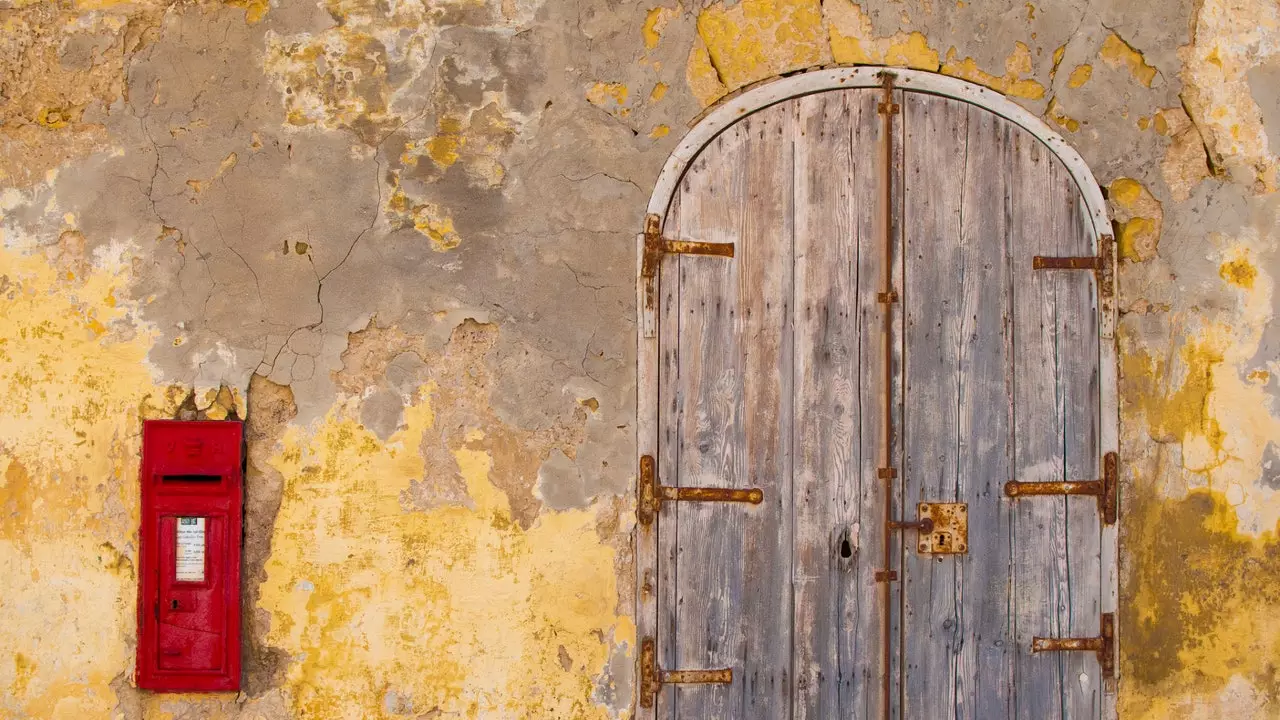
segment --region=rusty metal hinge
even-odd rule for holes
[[[670,684],[732,684],[732,669],[697,670],[682,670],[666,671],[658,667],[654,640],[646,637],[642,642],[640,658],[640,705],[645,708],[652,708],[663,685]]]
[[[735,488],[684,487],[663,486],[658,482],[655,459],[649,455],[645,455],[640,458],[640,473],[637,512],[638,521],[645,526],[651,525],[662,508],[663,503],[669,501],[711,502],[735,502],[758,504],[763,501],[763,490],[756,488],[739,489]]]
[[[1032,653],[1047,652],[1092,652],[1096,653],[1104,678],[1114,677],[1115,644],[1114,614],[1102,612],[1100,620],[1100,636],[1085,638],[1055,638],[1033,637]]]
[[[1009,497],[1064,495],[1096,496],[1100,513],[1105,524],[1112,525],[1117,521],[1118,471],[1118,456],[1116,452],[1107,452],[1103,458],[1103,469],[1102,478],[1098,480],[1081,481],[1031,482],[1009,481],[1005,486],[1005,494]]]
[[[883,70],[880,75],[882,90],[884,94],[884,100],[877,103],[877,113],[883,115],[887,114],[891,115],[900,113],[900,104],[892,102],[892,92],[894,88],[894,81],[897,75]]]
[[[659,264],[664,254],[695,254],[730,258],[734,257],[735,248],[734,243],[718,243],[683,240],[674,240],[662,237],[660,230],[660,217],[655,214],[646,215],[644,237],[644,250],[641,271],[642,277],[647,278],[656,277]]]
[[[1033,261],[1033,270],[1089,270],[1094,272],[1097,278],[1100,297],[1110,297],[1114,296],[1114,239],[1112,235],[1104,235],[1099,238],[1099,253],[1095,256],[1034,256]]]

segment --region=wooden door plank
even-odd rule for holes
[[[739,552],[746,566],[740,601],[742,626],[747,630],[739,661],[742,674],[738,691],[743,718],[788,718],[793,683],[791,622],[793,601],[790,584],[793,560],[793,456],[791,430],[794,411],[793,371],[794,317],[792,301],[794,278],[794,198],[788,179],[794,174],[795,102],[772,107],[745,119],[750,145],[747,161],[747,204],[740,210],[743,220],[742,250],[734,262],[739,263],[738,333],[742,344],[744,450],[750,485],[762,489],[766,500],[759,506],[742,509],[745,534]]]
[[[1058,330],[1061,357],[1059,383],[1065,402],[1063,444],[1065,451],[1064,476],[1068,479],[1093,479],[1101,477],[1100,420],[1100,381],[1099,314],[1093,273],[1057,273]],[[1065,498],[1068,588],[1065,633],[1076,638],[1097,635],[1100,630],[1102,569],[1101,558],[1101,519],[1095,498],[1073,497]],[[1070,653],[1065,660],[1065,719],[1101,719],[1104,688],[1097,657],[1090,653]],[[1065,206],[1067,223],[1061,234],[1063,255],[1088,255],[1097,253],[1090,226],[1077,201],[1078,192],[1067,170],[1055,159],[1053,166],[1053,200]]]
[[[955,269],[961,265],[961,194],[965,157],[962,151],[967,137],[968,114],[965,105],[909,92],[903,99],[904,169],[903,244],[904,248],[903,461],[900,471],[904,488],[904,507],[923,501],[953,500],[956,495],[957,460],[952,439],[958,424],[958,374],[954,355],[961,342],[955,316],[962,285]],[[902,640],[902,718],[952,718],[951,711],[939,713],[938,705],[955,697],[951,679],[960,641],[954,590],[958,578],[953,560],[920,556],[904,545]]]
[[[960,573],[959,591],[961,646],[954,681],[958,693],[952,702],[956,717],[989,720],[1010,715],[1012,695],[1012,618],[1009,604],[991,600],[1010,597],[1011,573],[1010,541],[1012,529],[1011,509],[1003,500],[1003,486],[1011,478],[1012,392],[1013,377],[1009,263],[1007,255],[1008,211],[1007,198],[1009,185],[1018,181],[1005,173],[1011,128],[1006,120],[970,104],[962,212],[964,300],[959,315],[961,325],[959,359],[960,404],[958,498],[967,504],[970,538],[969,553],[956,558]]]
[[[678,355],[682,412],[677,439],[677,474],[664,479],[664,484],[685,486],[744,487],[748,478],[737,449],[741,446],[740,370],[731,313],[736,314],[737,262],[696,256],[681,256]],[[677,617],[672,639],[675,654],[665,669],[711,669],[737,666],[743,634],[735,590],[741,586],[742,564],[739,559],[742,528],[738,508],[690,503],[672,503],[663,509],[664,528],[676,525],[676,567],[671,605]],[[681,208],[680,237],[711,242],[736,242],[740,240],[739,208],[746,202],[745,176],[746,132],[741,123],[722,134],[687,174]],[[673,686],[672,718],[733,717],[729,688],[715,685]]]
[[[1082,226],[1077,207],[1078,190],[1064,168],[1038,141],[1024,134],[1015,141],[1010,176],[1022,179],[1013,187],[1013,230],[1011,234],[1015,346],[1014,440],[1015,476],[1020,481],[1089,479],[1098,477],[1098,328],[1089,273],[1030,271],[1033,255],[1088,255],[1090,230]],[[1014,500],[1015,532],[1016,716],[1020,718],[1099,718],[1102,696],[1097,660],[1087,653],[1033,655],[1030,651],[1033,636],[1085,637],[1097,634],[1101,577],[1099,551],[1100,529],[1096,499],[1087,497],[1066,498],[1049,496]]]
[[[908,552],[905,561],[905,717],[972,718],[985,720],[1009,716],[1011,699],[1011,619],[1007,603],[1010,587],[1010,516],[1001,500],[1003,484],[1010,478],[1011,338],[1006,317],[1008,290],[1004,157],[1009,126],[997,116],[963,103],[935,98],[914,98],[907,101],[906,278],[907,294],[905,436],[908,458],[905,475],[908,502],[958,501],[968,504],[969,553],[935,558]]]
[[[1022,179],[1013,187],[1013,225],[1011,236],[1015,346],[1014,438],[1015,478],[1022,482],[1064,480],[1064,415],[1066,398],[1061,391],[1058,306],[1056,274],[1030,270],[1034,255],[1062,255],[1067,206],[1055,200],[1053,158],[1037,140],[1021,137],[1016,139],[1011,171]],[[1048,496],[1008,501],[1014,504],[1016,667],[1017,694],[1015,709],[1018,718],[1060,718],[1065,705],[1066,655],[1031,655],[1033,636],[1065,636],[1068,624],[1062,616],[1070,597],[1065,498]]]
[[[680,259],[680,385],[685,410],[678,440],[679,484],[712,487],[759,487],[766,499],[759,507],[714,503],[679,503],[669,512],[678,517],[676,668],[732,668],[734,684],[677,686],[674,718],[784,717],[790,693],[790,512],[790,354],[791,213],[789,183],[777,181],[791,175],[791,119],[785,106],[762,111],[725,131],[703,167],[691,171],[680,231],[692,239],[736,243],[736,258],[729,260],[689,256]]]
[[[880,509],[883,496],[875,478],[880,425],[876,383],[880,377],[878,309],[875,300],[883,254],[875,225],[878,181],[876,92],[870,89],[812,95],[799,101],[795,175],[795,311],[796,315],[794,456],[795,570],[795,690],[792,713],[795,720],[878,717],[880,706],[880,616],[874,574],[881,561]]]
[[[657,398],[659,425],[656,465],[658,481],[663,484],[679,485],[679,439],[684,420],[684,394],[680,385],[679,343],[680,335],[680,255],[668,255],[662,259],[659,278]],[[656,514],[652,531],[656,550],[655,588],[651,591],[655,598],[657,621],[655,628],[656,655],[661,668],[674,668],[677,661],[677,555],[679,527],[674,512],[670,508]],[[686,180],[673,198],[664,228],[668,237],[681,237],[686,223],[682,205],[698,203],[690,192],[690,181]],[[674,717],[675,687],[662,688],[656,703],[656,718]]]

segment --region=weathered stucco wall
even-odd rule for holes
[[[1098,4],[911,0],[857,5],[845,0],[745,0],[688,6],[552,0],[10,0],[0,3],[0,393],[0,715],[7,717],[223,717],[614,718],[628,715],[635,647],[629,538],[634,465],[634,237],[656,172],[689,121],[723,94],[777,74],[829,63],[896,64],[956,75],[1003,91],[1060,128],[1106,185],[1121,240],[1123,507],[1122,718],[1280,718],[1280,561],[1280,410],[1276,406],[1280,325],[1273,321],[1280,213],[1280,8],[1274,0],[1155,0]],[[249,446],[246,564],[246,691],[239,696],[151,696],[132,689],[139,426],[146,417],[246,418]]]

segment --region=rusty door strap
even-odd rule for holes
[[[1104,678],[1114,678],[1115,642],[1114,614],[1110,613],[1102,613],[1100,619],[1100,634],[1094,637],[1082,638],[1055,638],[1033,637],[1032,649],[1033,653],[1048,652],[1094,652],[1097,656]]]
[[[757,488],[672,487],[660,485],[656,474],[656,464],[652,456],[646,455],[640,458],[640,476],[637,509],[637,519],[643,526],[650,526],[661,511],[664,502],[673,501],[714,502],[736,502],[752,504],[760,504],[763,500],[763,491]]]
[[[881,407],[883,415],[882,443],[877,476],[884,481],[883,553],[882,568],[873,576],[881,588],[880,607],[882,626],[881,642],[882,720],[890,720],[891,662],[891,582],[898,580],[898,574],[892,567],[891,541],[894,530],[893,493],[897,471],[893,464],[893,414],[892,410],[893,352],[892,324],[894,307],[899,298],[893,286],[893,230],[891,222],[893,187],[892,183],[893,143],[893,116],[901,111],[893,96],[895,75],[886,71],[880,74],[883,96],[877,107],[881,120],[880,150],[881,156],[881,195],[878,209],[883,251],[882,288],[876,297],[882,309],[883,384],[881,388]]]
[[[646,637],[642,642],[640,662],[641,667],[640,690],[640,705],[645,708],[652,708],[663,685],[672,684],[731,684],[733,677],[732,669],[692,670],[680,670],[666,671],[658,667],[654,640]]]
[[[1011,498],[1018,498],[1026,496],[1049,496],[1064,495],[1097,496],[1099,511],[1105,524],[1110,525],[1115,524],[1117,517],[1118,472],[1118,457],[1116,452],[1107,452],[1103,459],[1103,476],[1100,480],[1080,481],[1028,482],[1010,481],[1004,487],[1005,495]]]
[[[1099,294],[1103,297],[1112,297],[1114,293],[1114,240],[1112,235],[1104,235],[1099,238],[1099,251],[1097,256],[1033,256],[1033,270],[1088,270],[1095,272],[1099,289]]]
[[[649,312],[654,311],[657,305],[658,285],[658,272],[662,257],[666,254],[694,254],[730,258],[734,257],[735,247],[733,243],[716,243],[686,240],[672,240],[661,236],[661,218],[655,214],[648,214],[645,219],[643,254],[641,264],[641,276],[644,282],[644,310]]]

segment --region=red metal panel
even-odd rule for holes
[[[243,480],[242,469],[242,425],[236,422],[145,421],[140,479],[142,507],[138,617],[137,686],[156,691],[237,691],[240,686],[240,588]]]

